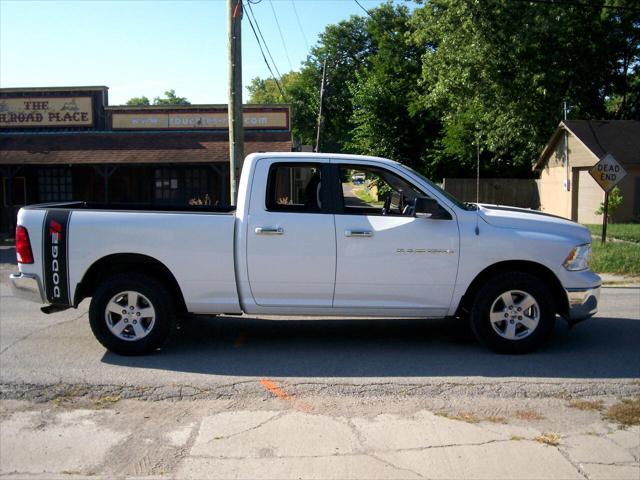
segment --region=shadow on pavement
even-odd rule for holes
[[[640,378],[640,320],[619,318],[593,318],[569,331],[565,321],[558,319],[553,338],[541,349],[533,354],[514,356],[494,354],[475,342],[464,324],[456,320],[267,320],[248,317],[221,317],[188,317],[182,322],[182,326],[160,353],[143,357],[123,357],[107,352],[101,361],[115,365],[185,372],[234,376],[314,377],[405,377],[420,376],[437,377],[476,376],[497,377],[604,378]]]

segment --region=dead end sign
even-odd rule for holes
[[[590,169],[589,173],[605,192],[609,192],[614,187],[625,177],[627,173],[624,169],[611,154],[606,154],[603,158]]]

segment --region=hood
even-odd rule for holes
[[[515,207],[495,205],[480,204],[480,216],[487,223],[497,227],[533,231],[565,236],[574,238],[581,243],[591,243],[591,236],[589,230],[585,227],[575,222],[553,215],[533,210]]]

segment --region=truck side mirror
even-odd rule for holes
[[[431,198],[427,197],[416,197],[414,201],[414,214],[416,217],[436,219],[444,218],[442,209],[439,205],[437,201]]]

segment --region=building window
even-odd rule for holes
[[[11,181],[8,177],[3,177],[3,203],[5,207],[10,206],[22,206],[26,205],[26,186],[25,177],[12,177]],[[9,195],[9,183],[11,183],[11,195]]]
[[[162,168],[155,169],[154,199],[159,202],[174,203],[178,198],[178,177],[176,169]]]
[[[64,168],[42,168],[38,170],[38,198],[40,202],[48,202],[71,201],[73,196],[73,188],[72,173],[70,169]]]
[[[189,204],[200,205],[211,205],[211,174],[208,169],[198,168],[189,168],[184,170],[184,188],[185,196]]]
[[[154,200],[159,203],[206,205],[211,205],[211,171],[207,168],[156,168],[154,174]]]

